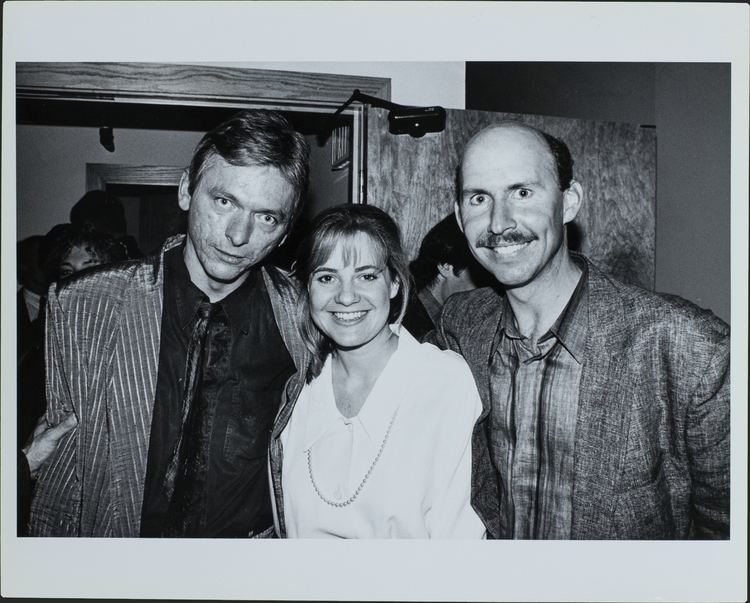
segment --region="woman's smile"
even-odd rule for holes
[[[363,318],[364,318],[368,311],[364,310],[358,311],[331,311],[331,313],[337,321],[343,324],[354,324],[358,322]]]

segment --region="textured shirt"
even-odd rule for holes
[[[205,397],[213,411],[209,421],[211,431],[205,504],[200,536],[217,537],[241,537],[264,530],[273,525],[266,472],[266,453],[273,420],[278,408],[284,384],[295,368],[276,325],[269,297],[259,270],[253,269],[242,285],[216,304],[216,314],[209,326],[204,347],[201,384],[196,394]],[[180,246],[165,253],[164,303],[156,396],[150,435],[141,529],[141,536],[158,536],[169,504],[163,489],[165,471],[174,450],[179,431],[185,366],[191,327],[199,304],[208,299],[190,280],[182,255],[184,247]]]
[[[492,461],[504,486],[500,501],[500,518],[506,534],[517,539],[570,539],[576,417],[588,320],[587,297],[587,268],[582,265],[583,273],[566,307],[550,329],[536,343],[520,334],[508,299],[504,299],[504,308],[490,365],[491,411],[490,436]]]

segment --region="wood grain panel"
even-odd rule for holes
[[[137,166],[121,164],[98,164],[88,163],[86,167],[86,181],[87,191],[94,190],[104,190],[107,184],[126,184],[178,186],[185,167],[163,166]]]
[[[390,80],[386,78],[252,69],[152,63],[29,63],[16,63],[16,88],[20,94],[105,95],[201,99],[208,100],[258,100],[281,101],[303,105],[318,104],[339,104],[348,99],[354,89],[390,100]]]
[[[388,134],[387,110],[370,109],[368,113],[368,181],[367,202],[388,210],[400,224],[409,256],[415,256],[422,238],[433,225],[452,210],[455,197],[455,176],[460,153],[470,137],[485,126],[506,119],[517,120],[541,129],[565,141],[574,159],[574,177],[582,183],[585,192],[584,205],[575,222],[572,242],[581,239],[578,248],[604,270],[621,279],[649,288],[654,286],[655,213],[655,131],[634,125],[540,116],[474,111],[447,110],[446,131],[426,135],[420,139]]]

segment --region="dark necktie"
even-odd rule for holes
[[[204,301],[199,305],[188,345],[180,430],[173,454],[167,468],[164,485],[165,494],[170,501],[163,532],[163,536],[188,536],[199,528],[203,509],[210,439],[210,411],[200,391],[202,378],[204,349],[206,337],[215,308],[209,303]]]

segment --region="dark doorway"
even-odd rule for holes
[[[177,205],[177,186],[128,184],[107,184],[107,192],[119,198],[123,202],[127,223],[127,234],[134,237],[140,250],[146,255],[150,255],[158,250],[166,238],[172,235],[186,232],[187,223],[186,214]]]

